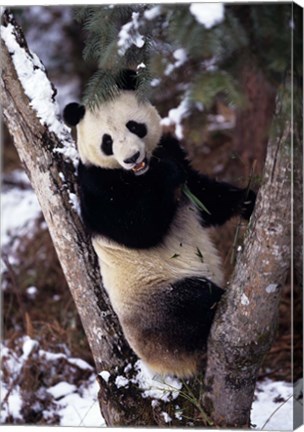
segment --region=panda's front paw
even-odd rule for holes
[[[166,181],[174,187],[176,187],[182,185],[186,180],[186,174],[182,166],[179,164],[175,162],[171,161],[165,161],[162,168]]]
[[[253,211],[255,205],[256,199],[256,194],[254,191],[250,190],[246,192],[246,197],[242,205],[241,214],[244,219],[249,220]]]

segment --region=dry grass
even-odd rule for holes
[[[39,341],[44,349],[61,351],[63,345],[69,349],[73,356],[79,357],[92,363],[92,360],[88,346],[74,303],[67,285],[49,234],[46,228],[41,228],[42,223],[38,223],[34,237],[24,238],[17,249],[18,264],[14,265],[9,262],[13,259],[7,255],[3,257],[9,265],[3,279],[6,284],[6,288],[3,294],[4,317],[3,324],[3,338],[9,343],[22,335],[27,335],[34,339]],[[37,294],[34,299],[27,293],[27,289],[33,286],[37,288]]]

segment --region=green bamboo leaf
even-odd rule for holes
[[[211,215],[211,213],[201,201],[192,193],[186,184],[184,184],[182,190],[184,194],[188,197],[193,204],[201,210],[204,211],[210,215]]]

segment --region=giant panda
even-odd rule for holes
[[[133,350],[155,374],[189,377],[199,372],[206,349],[206,343],[217,305],[223,293],[223,266],[219,255],[210,238],[210,227],[222,225],[234,215],[239,214],[248,220],[254,207],[255,195],[253,191],[238,188],[223,182],[218,182],[193,170],[184,151],[173,136],[163,135],[158,112],[148,101],[139,100],[136,93],[136,77],[133,71],[124,71],[124,81],[119,86],[119,93],[93,110],[81,104],[71,103],[64,108],[64,119],[69,126],[77,126],[77,142],[80,158],[78,173],[82,219],[92,236],[92,242],[98,258],[104,285],[127,340]],[[200,208],[184,193],[185,186],[205,206]]]

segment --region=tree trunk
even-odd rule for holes
[[[242,109],[237,111],[234,139],[236,147],[238,153],[242,155],[242,160],[246,161],[245,167],[251,167],[255,160],[255,174],[261,175],[264,166],[268,139],[275,106],[276,89],[265,76],[261,69],[257,67],[253,60],[249,59],[243,62],[244,66],[240,74],[240,83],[242,91],[244,95],[245,105]],[[249,172],[243,174],[248,177]]]
[[[268,147],[264,173],[264,181],[259,193],[254,214],[250,222],[250,226],[242,253],[239,257],[224,300],[218,308],[208,345],[208,362],[205,377],[205,392],[203,396],[203,404],[216,425],[230,427],[250,427],[250,409],[253,399],[257,373],[260,365],[273,340],[278,316],[278,306],[280,294],[280,285],[286,281],[291,259],[290,240],[291,197],[290,192],[291,161],[290,157],[291,141],[291,131],[290,114],[285,107],[290,107],[290,90],[289,85],[282,90],[289,94],[281,94],[277,100],[276,115]]]
[[[140,392],[132,386],[128,388],[123,387],[118,389],[115,384],[115,378],[129,364],[134,365],[136,358],[125,341],[116,316],[113,311],[102,285],[98,263],[89,238],[75,209],[71,204],[75,193],[76,182],[74,165],[76,161],[62,156],[73,149],[72,139],[64,125],[60,124],[58,134],[52,132],[46,123],[53,113],[48,113],[45,121],[39,119],[36,112],[31,108],[32,101],[26,96],[20,76],[24,76],[24,71],[15,69],[14,61],[23,54],[28,60],[33,73],[39,68],[41,73],[46,76],[43,66],[37,64],[37,59],[29,52],[23,35],[11,14],[5,11],[2,17],[4,28],[1,32],[1,54],[2,66],[1,89],[1,102],[6,123],[12,136],[20,158],[37,196],[51,235],[55,248],[82,322],[98,372],[106,370],[111,374],[109,381],[100,380],[100,402],[102,413],[108,425],[157,425],[149,399],[143,399]],[[10,30],[10,38],[9,49],[5,37]],[[41,90],[37,84],[37,96]],[[64,134],[65,140],[61,139]]]

